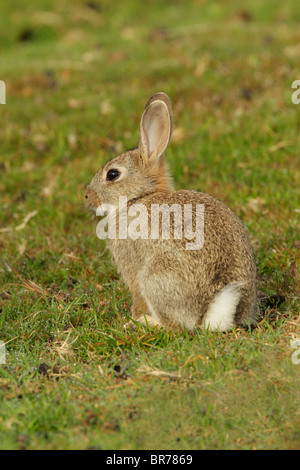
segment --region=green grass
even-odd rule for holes
[[[0,105],[0,183],[1,205],[0,242],[0,340],[6,343],[6,365],[0,365],[0,448],[11,449],[300,449],[300,365],[293,364],[291,341],[299,336],[299,151],[300,107],[291,103],[292,81],[299,79],[300,7],[297,1],[254,0],[246,6],[238,2],[197,1],[173,2],[164,0],[72,2],[44,1],[0,3],[0,77],[7,85],[6,105]],[[119,279],[104,242],[96,237],[95,224],[83,210],[83,190],[101,164],[119,152],[137,144],[139,120],[146,101],[156,91],[165,91],[171,98],[174,110],[174,134],[167,155],[178,188],[199,189],[223,200],[241,217],[248,229],[256,253],[260,289],[264,294],[259,325],[252,331],[237,329],[227,334],[201,332],[177,334],[144,328],[125,332],[123,327],[130,315],[131,296]]]

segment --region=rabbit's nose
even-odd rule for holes
[[[84,197],[87,199],[88,199],[88,194],[86,192]]]

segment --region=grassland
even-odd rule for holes
[[[1,202],[0,237],[0,339],[6,343],[6,364],[0,366],[0,449],[300,449],[300,364],[292,363],[292,341],[300,337],[299,308],[299,201],[300,107],[291,102],[291,83],[299,77],[300,31],[300,7],[297,0],[253,2],[183,1],[50,1],[0,1],[0,79],[6,81],[6,105],[0,105],[0,188]],[[102,163],[121,151],[137,145],[139,120],[146,101],[155,91],[165,91],[172,99],[175,121],[174,134],[167,155],[178,188],[190,188],[207,192],[228,204],[246,224],[256,255],[262,298],[261,319],[253,331],[237,329],[229,333],[176,333],[146,329],[124,331],[123,326],[130,316],[131,295],[119,279],[104,242],[95,237],[95,223],[83,210],[83,190]]]

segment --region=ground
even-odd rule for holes
[[[300,105],[292,103],[292,81],[299,79],[300,7],[296,0],[239,2],[151,0],[146,2],[97,0],[12,2],[3,0],[0,7],[0,79],[6,83],[6,105],[0,105],[1,126],[0,173],[1,212],[0,233],[0,340],[5,343],[6,363],[0,366],[0,448],[11,449],[300,449],[300,367],[296,341],[300,336],[299,305],[299,155]],[[202,190],[224,201],[241,217],[249,232],[257,260],[259,289],[262,293],[261,316],[256,328],[247,331],[239,328],[227,333],[175,333],[145,328],[126,332],[122,326],[129,320],[131,295],[119,279],[105,244],[96,237],[95,222],[84,210],[84,189],[98,168],[114,155],[137,144],[139,121],[146,100],[157,91],[166,91],[172,100],[174,115],[174,133],[167,155],[177,188]]]

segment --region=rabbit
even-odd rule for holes
[[[122,214],[129,217],[121,219],[117,222],[117,230],[122,220],[129,226],[133,219],[131,209],[138,204],[148,210],[143,222],[151,222],[151,209],[163,204],[183,209],[191,207],[190,228],[196,228],[196,207],[202,208],[203,224],[203,236],[197,249],[187,249],[187,237],[175,237],[175,214],[170,223],[170,237],[161,237],[163,229],[159,228],[159,236],[129,237],[117,236],[109,238],[108,244],[119,272],[132,294],[131,321],[126,326],[146,325],[156,327],[193,330],[197,328],[215,331],[228,331],[238,325],[250,325],[256,321],[258,313],[258,301],[256,285],[256,265],[254,255],[246,229],[237,216],[222,202],[208,194],[192,190],[174,190],[173,183],[165,157],[165,152],[172,134],[173,117],[170,99],[164,92],[155,93],[148,101],[140,120],[140,133],[138,147],[127,151],[112,159],[99,170],[87,187],[85,195],[88,207],[96,212],[104,204],[114,208],[115,215]],[[127,199],[127,205],[122,208],[119,204],[120,197]]]

